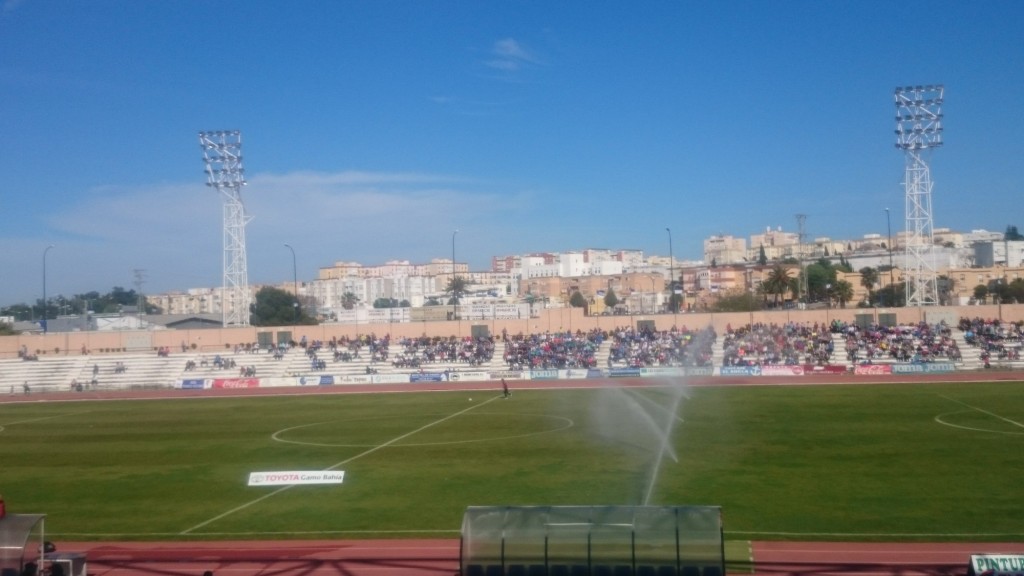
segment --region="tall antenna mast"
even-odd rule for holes
[[[905,151],[905,175],[906,237],[905,250],[906,306],[938,305],[938,296],[932,209],[932,183],[929,166],[924,155],[930,156],[930,150],[942,146],[942,108],[944,89],[942,85],[912,86],[895,89],[896,121],[896,147]]]
[[[133,283],[135,287],[137,300],[137,314],[141,316],[145,314],[145,298],[142,291],[142,287],[145,282],[145,269],[133,269],[133,277],[134,275]]]
[[[245,226],[252,219],[246,215],[241,196],[241,188],[246,184],[242,163],[240,130],[199,132],[199,140],[203,153],[206,173],[208,178],[207,185],[219,191],[223,199],[223,265],[222,322],[223,326],[249,326],[251,296],[248,284],[245,233]]]

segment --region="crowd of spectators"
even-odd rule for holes
[[[679,329],[673,326],[670,330],[660,331],[645,329],[622,328],[611,331],[609,335],[611,339],[608,366],[644,367],[663,366],[682,366],[691,367],[710,366],[712,362],[713,347],[718,336],[712,327],[694,331],[685,328]]]
[[[728,325],[723,340],[723,366],[788,365],[828,364],[834,350],[832,335],[827,324],[819,323],[801,323],[789,322],[784,324],[772,324],[759,323],[751,324],[735,329]]]
[[[398,368],[419,368],[425,365],[440,363],[462,363],[472,366],[479,366],[489,363],[493,357],[495,347],[493,337],[473,337],[458,338],[453,336],[448,338],[423,336],[418,338],[403,338],[399,341],[402,351],[396,355],[392,365]]]
[[[505,361],[511,370],[591,368],[596,367],[595,353],[606,337],[605,333],[597,328],[587,332],[580,331],[550,332],[539,334],[505,336]]]
[[[981,349],[981,357],[986,367],[990,367],[991,359],[1015,361],[1020,360],[1021,347],[1024,342],[1024,322],[1002,322],[997,319],[961,318],[958,323],[958,327],[963,333],[966,343]]]
[[[874,324],[862,328],[852,324],[833,321],[831,331],[843,335],[848,362],[870,364],[876,361],[890,360],[917,363],[947,360],[956,362],[962,360],[962,355],[949,327],[946,323],[930,324],[923,322],[916,324],[885,326]]]

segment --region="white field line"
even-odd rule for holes
[[[1003,421],[1020,428],[1024,428],[1024,423],[1019,422],[999,415],[987,410],[971,405],[944,395],[940,395],[940,397],[965,407],[982,413]]]
[[[7,426],[10,426],[28,423],[57,418],[68,416],[73,416],[90,412],[92,411],[84,411],[86,412],[72,413],[67,413],[41,417],[17,421],[11,422],[4,424],[0,424],[0,432],[4,431]]]
[[[765,531],[725,530],[723,534],[730,535],[755,536],[760,538],[771,537],[818,537],[841,538],[959,538],[966,539],[989,538],[1020,538],[1023,533],[895,533],[842,532],[787,532]]]
[[[394,444],[427,429],[468,412],[495,400],[501,396],[494,396],[489,399],[479,403],[475,403],[471,406],[392,439],[324,469],[324,471],[334,470],[341,466]],[[293,485],[286,485],[273,491],[187,529],[181,532],[180,535],[186,535],[196,530],[244,509],[287,490],[293,487]]]

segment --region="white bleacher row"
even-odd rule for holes
[[[171,387],[183,378],[221,378],[240,377],[244,368],[253,368],[256,377],[265,378],[272,377],[367,374],[367,367],[381,374],[414,373],[419,369],[396,368],[389,362],[372,362],[368,351],[349,361],[334,361],[328,350],[318,355],[327,362],[324,371],[312,370],[311,360],[302,347],[284,351],[280,360],[267,352],[252,353],[227,351],[220,354],[222,359],[234,361],[234,368],[218,368],[213,363],[216,353],[206,352],[171,353],[167,356],[158,356],[155,352],[90,355],[43,356],[38,360],[0,359],[0,393],[23,394],[23,384],[28,383],[31,392],[70,391],[74,382],[81,383],[85,389],[135,389]],[[459,362],[439,362],[422,365],[423,371],[434,372],[471,370],[478,371],[495,371],[507,369],[504,359],[504,343],[496,338],[494,353],[490,362],[475,368]],[[954,330],[953,337],[962,352],[962,361],[956,363],[959,370],[982,370],[984,363],[980,357],[980,349],[966,343],[961,332]],[[855,365],[846,358],[843,334],[834,334],[835,351],[831,363],[850,367]],[[610,339],[602,343],[595,355],[598,368],[606,368],[611,344]],[[994,358],[989,361],[994,368],[1024,370],[1024,361],[1001,361]],[[713,349],[713,366],[722,366],[724,351],[721,337]],[[897,363],[893,358],[875,358],[874,364]],[[185,370],[189,361],[196,363],[194,370]],[[118,363],[124,364],[124,372],[114,370]],[[399,348],[392,344],[392,357]]]
[[[954,328],[951,333],[951,337],[956,342],[961,354],[961,360],[954,363],[958,370],[979,370],[984,369],[984,362],[981,358],[981,348],[968,344],[962,332]],[[837,333],[833,334],[834,350],[831,363],[851,367],[856,363],[848,360],[845,348],[845,335]],[[1013,361],[996,359],[992,357],[989,364],[995,369],[1012,370],[1024,370],[1024,360]],[[872,363],[877,364],[897,364],[897,359],[887,356],[873,358]],[[864,359],[863,355],[858,358],[857,363],[862,362]]]
[[[167,388],[184,379],[227,378],[241,377],[245,368],[251,368],[257,378],[299,376],[368,374],[368,368],[381,374],[414,373],[420,369],[396,368],[388,361],[373,362],[368,351],[349,361],[335,361],[329,350],[320,351],[318,357],[327,363],[323,371],[313,370],[312,360],[301,347],[284,351],[279,359],[265,351],[255,353],[226,351],[222,353],[198,352],[170,353],[166,356],[159,356],[155,352],[90,355],[56,355],[40,356],[38,360],[0,359],[0,394],[23,394],[23,385],[28,384],[31,393],[59,391],[70,391],[75,383],[81,384],[84,390]],[[458,371],[463,370],[496,371],[508,368],[504,362],[504,343],[497,339],[492,359],[488,363],[472,367],[460,362],[444,362],[424,363],[422,369],[428,372]],[[224,361],[233,361],[234,366],[229,368],[214,365],[217,355]],[[194,362],[194,369],[186,370],[186,364]],[[401,347],[392,344],[392,355]],[[115,370],[119,364],[123,365],[124,371]]]

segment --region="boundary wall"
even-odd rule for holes
[[[673,327],[696,329],[712,326],[720,335],[729,326],[763,323],[830,323],[835,319],[853,324],[858,314],[872,314],[876,323],[880,314],[894,314],[898,324],[934,323],[943,320],[956,322],[960,317],[992,319],[1008,322],[1024,321],[1024,304],[949,307],[863,308],[765,311],[730,313],[692,313],[603,316],[586,316],[580,308],[542,309],[537,317],[513,320],[476,320],[367,324],[343,324],[331,323],[307,326],[250,327],[183,330],[117,331],[96,331],[0,336],[0,358],[14,358],[23,347],[30,353],[40,355],[80,355],[84,350],[91,354],[110,352],[153,351],[165,347],[175,351],[185,347],[193,351],[213,353],[232,349],[235,345],[256,344],[262,335],[270,334],[275,343],[285,334],[292,340],[329,341],[333,338],[353,338],[373,334],[380,336],[388,334],[393,338],[429,336],[452,336],[467,337],[473,334],[474,327],[484,326],[491,335],[533,334],[551,332],[603,330],[607,331],[636,326],[642,321],[652,321],[657,330],[667,330]]]
[[[186,390],[267,388],[276,387],[314,387],[319,386],[446,382],[491,382],[503,379],[517,381],[523,380],[546,381],[573,379],[626,378],[665,378],[695,376],[741,376],[745,377],[770,376],[796,377],[822,374],[891,375],[948,374],[957,371],[953,362],[935,362],[922,364],[892,364],[857,366],[852,368],[836,365],[753,366],[745,367],[697,367],[693,368],[663,367],[593,369],[530,370],[498,370],[427,372],[404,374],[331,375],[327,374],[266,378],[254,378],[236,377],[179,379],[173,387]]]

